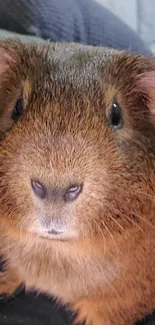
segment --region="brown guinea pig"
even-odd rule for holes
[[[33,288],[53,296],[59,301],[69,305],[72,311],[77,312],[77,321],[85,321],[87,325],[131,325],[155,308],[155,147],[155,59],[104,49],[72,44],[25,45],[19,42],[0,42],[0,126],[2,137],[0,144],[0,252],[6,262],[4,268],[0,274],[0,293],[12,294],[21,282],[29,289]]]

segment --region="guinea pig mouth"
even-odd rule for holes
[[[57,239],[57,240],[64,237],[64,233],[62,230],[62,232],[53,228],[53,229],[45,231],[40,232],[39,235],[41,237],[43,237],[51,239]]]
[[[31,229],[31,232],[33,232],[37,233],[38,236],[41,237],[53,240],[62,240],[66,241],[77,238],[76,237],[76,234],[71,230],[66,227],[57,227],[54,225],[49,226],[51,227],[44,227],[40,226],[36,229]]]
[[[70,227],[70,224],[65,220],[62,218],[54,218],[50,217],[48,218],[44,217],[40,217],[40,219],[38,215],[37,221],[29,227],[29,232],[35,234],[40,237],[49,239],[54,240],[62,240],[66,241],[77,238],[77,235],[75,230],[74,227]]]
[[[45,238],[53,240],[60,240],[67,241],[72,239],[76,236],[73,233],[57,229],[53,228],[49,229],[51,230],[42,231],[38,233],[39,236]]]
[[[48,230],[48,234],[53,235],[59,235],[63,233],[63,231],[59,231],[59,230],[53,228],[50,230]]]

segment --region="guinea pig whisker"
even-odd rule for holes
[[[124,228],[115,218],[110,215],[107,217],[111,218],[112,222],[113,220],[121,230],[124,230]]]
[[[112,234],[108,227],[109,226],[106,226],[105,222],[102,220],[101,222],[103,226],[107,231],[113,242],[116,249],[116,268],[114,274],[114,275],[111,280],[114,278],[117,273],[118,269],[119,265],[118,267],[119,261],[119,252],[118,247],[113,235]]]
[[[106,250],[105,237],[103,232],[100,226],[96,220],[95,219],[94,217],[93,221],[96,227],[99,231],[103,239],[104,243],[104,256],[106,254]]]
[[[93,221],[95,225],[95,226],[99,231],[100,232],[103,239],[105,239],[104,235],[101,228],[98,223],[95,219],[94,217]]]
[[[138,228],[143,232],[145,231],[138,225],[140,224],[138,224],[130,217],[126,215],[124,215],[124,219],[125,218],[135,225],[136,227],[137,225],[137,229]]]
[[[10,238],[8,238],[8,240],[6,250],[7,253],[9,258],[10,258],[10,249],[15,248],[15,244],[10,245]],[[4,249],[3,252],[5,252]]]
[[[143,221],[145,223],[152,228],[155,228],[155,225],[153,224],[143,217],[137,214],[136,213],[136,217]]]
[[[37,292],[36,291],[33,299],[33,301],[37,299],[42,293],[40,289],[40,292],[38,289]]]
[[[103,226],[107,231],[112,240],[115,245],[116,247],[117,245],[113,235],[112,234],[108,227],[102,219],[101,221],[100,221]]]
[[[155,201],[155,196],[154,196],[150,194],[145,193],[138,190],[134,190],[139,194],[141,194],[141,195],[146,197],[147,198],[153,200],[151,201]]]
[[[20,225],[20,231],[19,236],[20,234],[20,239],[22,242],[23,236],[22,237],[23,230],[22,232],[23,225]]]
[[[130,215],[132,215],[133,213],[128,214],[130,213],[124,211],[122,212],[118,209],[115,207],[113,207],[113,212],[114,210],[115,215],[119,215],[121,218],[122,219],[127,220],[133,224],[137,227],[143,232],[145,231],[139,226],[140,225],[136,223]],[[138,217],[136,213],[135,212],[134,215]],[[113,221],[117,219],[113,218]]]
[[[7,247],[3,248],[2,254],[3,253],[8,252],[9,254],[10,249],[15,248],[15,244],[12,244],[12,245],[8,243]]]

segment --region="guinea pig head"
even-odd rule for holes
[[[123,53],[110,55],[104,65],[100,55],[96,68],[92,67],[93,54],[87,61],[81,59],[81,68],[75,63],[80,61],[77,53],[74,63],[66,63],[67,67],[52,61],[52,55],[46,47],[28,46],[18,43],[11,43],[3,42],[0,49],[1,73],[0,89],[1,95],[1,128],[3,135],[0,146],[0,187],[1,225],[9,227],[10,231],[18,233],[26,233],[30,235],[53,240],[74,240],[82,238],[98,238],[111,233],[119,234],[137,225],[143,226],[142,220],[152,211],[155,179],[154,164],[155,155],[154,100],[155,65],[153,60],[142,57],[136,57]]]

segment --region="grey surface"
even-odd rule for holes
[[[155,54],[155,0],[129,0],[131,1],[123,0],[95,0],[100,3],[104,5],[124,21],[134,30],[139,33],[139,34],[153,51]]]
[[[0,28],[23,34],[29,34],[38,36],[44,39],[49,39],[54,42],[76,42],[91,45],[100,46],[100,45],[114,48],[128,50],[134,53],[142,53],[146,55],[151,55],[146,45],[136,32],[134,31],[127,25],[125,20],[123,22],[110,11],[98,3],[94,0],[19,0],[0,0]],[[121,7],[120,12],[124,9]]]

